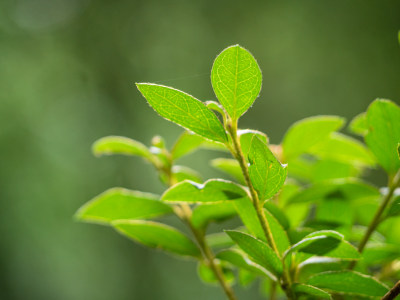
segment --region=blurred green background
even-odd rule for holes
[[[251,51],[257,59],[263,71],[263,91],[253,107],[243,118],[241,125],[265,131],[276,144],[290,124],[301,118],[317,114],[335,114],[351,118],[360,112],[376,97],[388,98],[400,103],[400,51],[397,40],[397,32],[400,28],[400,1],[256,1],[208,0],[204,1],[60,0],[0,0],[0,299],[59,299],[64,300],[151,299],[224,299],[218,288],[203,285],[197,277],[194,263],[177,260],[162,253],[145,249],[121,237],[109,228],[74,222],[72,215],[85,202],[109,187],[118,186],[160,193],[163,189],[150,167],[136,158],[112,157],[95,159],[90,152],[91,143],[106,134],[126,135],[148,144],[154,134],[164,135],[170,146],[182,129],[158,117],[146,103],[134,86],[134,82],[154,82],[177,87],[203,100],[214,99],[209,77],[212,61],[223,48],[238,43]],[[207,178],[219,175],[205,163],[212,154],[204,152],[195,155],[195,164]],[[247,299],[261,299],[255,285],[247,293]]]

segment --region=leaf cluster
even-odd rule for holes
[[[203,102],[188,94],[170,87],[148,83],[138,83],[137,87],[152,108],[162,117],[182,127],[184,131],[171,148],[167,147],[163,139],[157,135],[149,146],[126,137],[111,136],[102,138],[93,144],[93,153],[97,156],[121,154],[140,157],[154,167],[166,189],[162,196],[119,188],[109,189],[82,206],[76,214],[77,220],[109,226],[124,236],[147,247],[160,249],[175,256],[192,259],[198,263],[198,275],[205,283],[220,284],[228,299],[236,299],[233,286],[240,285],[244,287],[260,281],[271,299],[278,297],[293,299],[348,299],[381,298],[400,275],[400,238],[393,233],[393,227],[400,225],[400,107],[390,100],[377,99],[363,112],[351,121],[345,134],[345,119],[338,116],[313,116],[296,122],[289,128],[279,144],[272,144],[264,132],[239,128],[239,119],[252,105],[261,92],[262,74],[255,58],[243,47],[235,45],[224,49],[214,61],[211,73],[211,83],[218,101]],[[186,166],[179,165],[179,160],[200,148],[215,151],[231,153],[232,158],[220,157],[209,162],[221,172],[221,177],[204,180],[198,172]],[[387,187],[377,187],[365,180],[365,174],[379,168],[385,171],[388,183]],[[215,233],[209,228],[212,223],[225,221],[237,217],[236,227]],[[182,229],[167,224],[169,215],[182,221]]]

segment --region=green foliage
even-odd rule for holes
[[[237,45],[227,48],[218,55],[213,65],[211,75],[212,85],[215,93],[218,99],[232,119],[237,120],[243,114],[244,114],[253,103],[259,94],[261,89],[262,79],[261,71],[255,59],[247,50]]]
[[[227,233],[232,239],[253,261],[266,269],[278,277],[282,274],[283,270],[282,263],[275,252],[271,248],[267,243],[252,236],[238,231],[226,231]]]
[[[388,290],[386,286],[379,282],[375,279],[369,276],[361,274],[357,272],[349,271],[333,271],[331,272],[326,272],[317,274],[313,276],[308,280],[308,284],[324,289],[331,291],[345,294],[365,296],[374,297],[379,297],[384,295]]]
[[[394,103],[388,100],[377,99],[369,107],[367,111],[366,120],[368,127],[368,132],[365,137],[366,143],[376,157],[381,166],[390,174],[393,175],[397,172],[400,167],[400,161],[398,155],[398,146],[400,139],[400,108]]]
[[[236,200],[244,198],[248,196],[246,191],[241,187],[239,185],[232,182],[220,179],[212,179],[207,181],[203,184],[199,184],[195,182],[186,180],[175,185],[168,189],[162,196],[162,201],[173,202],[188,202],[193,203],[216,202],[230,200]]]
[[[271,286],[270,292],[271,298],[283,296],[289,299],[333,299],[355,299],[382,297],[389,289],[375,278],[391,285],[399,271],[400,241],[391,231],[391,227],[399,224],[400,208],[400,108],[392,101],[376,99],[366,111],[355,117],[349,127],[349,131],[365,139],[364,143],[339,131],[344,125],[344,119],[336,116],[314,116],[299,121],[290,127],[279,146],[271,144],[266,133],[249,129],[243,130],[238,127],[238,120],[254,102],[261,90],[261,72],[253,56],[245,49],[237,45],[226,48],[216,59],[211,72],[212,85],[219,102],[211,101],[204,103],[185,93],[169,87],[146,83],[136,85],[151,106],[163,117],[186,129],[169,150],[162,136],[153,137],[151,148],[129,138],[113,136],[102,138],[94,143],[93,151],[96,156],[119,154],[139,156],[153,165],[166,189],[161,196],[118,188],[109,189],[82,206],[76,214],[76,220],[110,225],[123,235],[143,245],[197,260],[199,277],[206,283],[219,284],[229,300],[236,300],[232,286],[238,283],[245,287],[259,278]],[[221,178],[204,180],[197,171],[175,162],[199,149],[217,150],[222,156],[212,160],[211,165],[231,178],[233,182]],[[364,175],[380,166],[387,173],[388,187],[377,187],[366,181]],[[160,224],[148,219],[162,218]],[[351,271],[355,267],[363,273]]]
[[[225,143],[227,139],[224,128],[213,112],[206,107],[205,104],[190,95],[172,88],[159,85],[142,83],[138,83],[137,86],[150,105],[163,117],[171,121],[208,139]]]
[[[76,218],[83,221],[95,223],[101,223],[108,224],[114,220],[133,219],[148,219],[172,213],[173,209],[168,205],[160,201],[159,200],[159,196],[147,193],[132,191],[121,188],[113,188],[106,191],[93,199],[80,208],[76,214]]]
[[[134,220],[117,220],[112,222],[112,226],[120,233],[125,236],[146,246],[153,248],[158,248],[169,252],[175,254],[186,256],[200,257],[200,251],[196,245],[186,236],[175,228],[163,224],[150,221]]]
[[[287,175],[287,168],[278,161],[269,149],[267,145],[256,136],[253,136],[248,156],[250,164],[249,169],[249,173],[251,181],[259,196],[260,201],[268,199],[272,197],[280,190],[284,183]]]

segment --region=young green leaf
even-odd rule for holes
[[[332,299],[329,293],[326,292],[320,289],[313,286],[299,283],[295,283],[291,286],[293,291],[298,297],[302,296],[306,296],[308,300],[309,299]]]
[[[199,262],[197,271],[200,278],[203,282],[210,284],[218,284],[218,279],[215,274],[211,267],[207,265],[203,262]],[[235,275],[233,272],[233,270],[223,265],[222,266],[220,262],[214,262],[219,264],[224,278],[225,282],[229,284],[233,284],[235,281]]]
[[[259,95],[262,83],[262,76],[261,71],[254,57],[245,49],[237,45],[226,48],[221,52],[215,60],[212,68],[211,79],[214,91],[219,101],[233,120],[237,120],[241,115],[245,113]]]
[[[368,243],[362,254],[363,260],[362,262],[368,266],[381,264],[395,260],[400,256],[400,248],[398,245],[381,243]]]
[[[288,201],[289,203],[312,202],[319,201],[326,198],[337,198],[346,199],[352,201],[368,197],[380,197],[380,193],[377,188],[358,179],[346,178],[348,179],[340,179],[330,180],[318,182],[299,192],[293,195]]]
[[[244,184],[244,178],[239,164],[237,160],[233,159],[223,158],[218,158],[211,161],[211,165],[215,168],[224,172],[228,174],[242,184]]]
[[[332,159],[346,163],[367,166],[374,166],[375,162],[374,158],[365,146],[357,140],[347,136],[339,133],[334,132],[329,135],[330,136],[321,142],[316,144],[309,149],[308,153],[312,154],[322,159]]]
[[[395,103],[388,100],[376,99],[369,107],[367,111],[367,122],[369,130],[365,138],[365,142],[376,157],[380,165],[391,175],[395,174],[400,169],[400,162],[397,149],[398,149],[398,144],[400,140],[400,107],[395,104]]]
[[[163,117],[183,127],[208,139],[219,142],[224,143],[227,141],[227,135],[222,125],[214,113],[206,107],[204,103],[198,100],[192,96],[181,91],[168,87],[160,85],[145,83],[138,83],[137,86],[139,90],[156,112],[157,112]]]
[[[329,136],[331,132],[333,132],[341,128],[344,123],[344,119],[336,116],[316,116],[303,119],[293,124],[286,133],[282,143],[283,151],[283,155],[286,161],[289,161],[306,152],[313,146]]]
[[[366,114],[367,113],[363,112],[354,117],[352,121],[350,123],[349,128],[350,132],[361,136],[365,136],[368,132],[368,127]]]
[[[162,196],[162,201],[175,202],[200,203],[208,202],[209,203],[221,201],[242,199],[248,197],[247,192],[238,184],[228,181],[220,179],[210,179],[203,184],[199,184],[195,182],[187,180],[181,182],[168,189]]]
[[[206,235],[206,241],[208,245],[212,248],[217,248],[219,249],[224,248],[231,247],[235,245],[231,238],[224,232],[217,232],[219,233],[215,233]]]
[[[179,182],[186,180],[189,180],[197,183],[201,183],[203,181],[200,174],[194,170],[190,168],[183,166],[176,165],[172,167],[172,173],[176,180]]]
[[[387,211],[387,217],[399,216],[400,214],[400,189],[396,189],[394,197]]]
[[[268,145],[268,138],[264,133],[260,132],[261,131],[246,129],[248,130],[238,130],[237,134],[239,137],[241,147],[242,149],[243,155],[247,160],[253,138],[256,136],[265,144]]]
[[[245,255],[238,250],[234,249],[226,249],[221,251],[216,254],[216,258],[230,263],[235,266],[246,270],[258,275],[265,276],[269,278],[274,281],[278,280],[275,276],[265,269],[252,261]]]
[[[274,251],[273,251],[268,244],[247,234],[238,231],[228,230],[230,231],[225,231],[238,246],[256,263],[260,265],[275,275],[279,277],[283,272],[283,268],[282,263]]]
[[[117,220],[112,222],[112,225],[118,232],[127,237],[146,246],[153,248],[157,248],[176,254],[184,256],[200,257],[201,255],[200,251],[193,241],[176,229],[167,225],[150,221]]]
[[[240,200],[232,202],[235,206],[238,214],[243,223],[252,235],[264,241],[267,241],[262,227],[257,215],[257,213],[255,209],[250,200],[251,199],[242,199]]]
[[[315,232],[308,235],[299,242],[294,245],[287,250],[284,254],[285,257],[294,252],[302,252],[322,256],[326,253],[334,249],[339,245],[343,238],[343,235],[333,231],[325,230],[323,231]]]
[[[130,138],[118,136],[108,136],[100,139],[95,142],[92,147],[92,150],[95,156],[110,155],[116,154],[129,155],[140,156],[151,160],[152,155],[147,147],[143,144]]]
[[[290,243],[286,232],[275,218],[269,211],[265,210],[264,209],[265,216],[269,225],[272,235],[280,254],[282,255],[290,246]]]
[[[285,231],[290,228],[290,224],[289,220],[283,211],[275,204],[271,201],[267,201],[266,203],[265,201],[264,207],[278,222],[279,224]]]
[[[221,203],[210,204],[204,205],[200,205],[196,207],[193,211],[192,216],[192,223],[194,227],[199,228],[206,228],[207,224],[213,221],[219,222],[230,218],[236,215],[236,211],[235,207],[232,202],[223,202]]]
[[[75,216],[78,220],[95,223],[108,224],[112,221],[122,219],[145,219],[152,218],[171,213],[173,212],[172,208],[159,200],[159,196],[152,194],[129,190],[121,188],[112,188],[99,195],[81,207],[77,212]]]
[[[251,181],[258,194],[261,201],[271,198],[280,190],[284,183],[287,175],[287,170],[286,165],[282,165],[275,157],[269,149],[267,145],[256,136],[254,136],[249,151],[249,160],[250,164],[249,169],[249,173]]]
[[[173,160],[176,160],[198,149],[205,142],[204,138],[196,134],[194,134],[187,131],[183,132],[175,143],[171,151],[172,156]]]
[[[309,279],[307,283],[313,286],[329,290],[333,292],[355,295],[374,297],[380,297],[384,295],[388,290],[386,286],[372,277],[357,272],[351,271],[334,271],[330,272],[326,272],[317,274],[313,276]]]

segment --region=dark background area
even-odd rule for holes
[[[260,97],[241,121],[241,126],[266,131],[273,143],[279,143],[282,136],[291,123],[304,117],[319,114],[341,115],[349,120],[361,111],[376,97],[388,98],[400,103],[400,50],[396,35],[400,27],[400,1],[210,1],[54,0],[0,0],[0,299],[55,299],[65,300],[148,299],[177,300],[224,299],[218,288],[203,285],[197,277],[194,263],[175,259],[160,252],[150,251],[123,238],[109,228],[74,222],[72,215],[82,204],[109,187],[120,186],[138,190],[161,193],[163,189],[152,169],[137,158],[118,157],[94,158],[90,150],[91,144],[100,137],[111,134],[128,136],[148,144],[154,134],[162,134],[170,146],[182,130],[156,115],[135,88],[134,82],[153,82],[173,86],[204,100],[215,99],[210,82],[210,71],[214,57],[225,47],[238,43],[250,50],[257,59],[263,72],[263,89]],[[199,168],[206,178],[219,175],[205,163],[213,155],[202,151],[191,165]],[[256,285],[248,291],[241,291],[239,295],[247,294],[247,299],[260,299]]]

